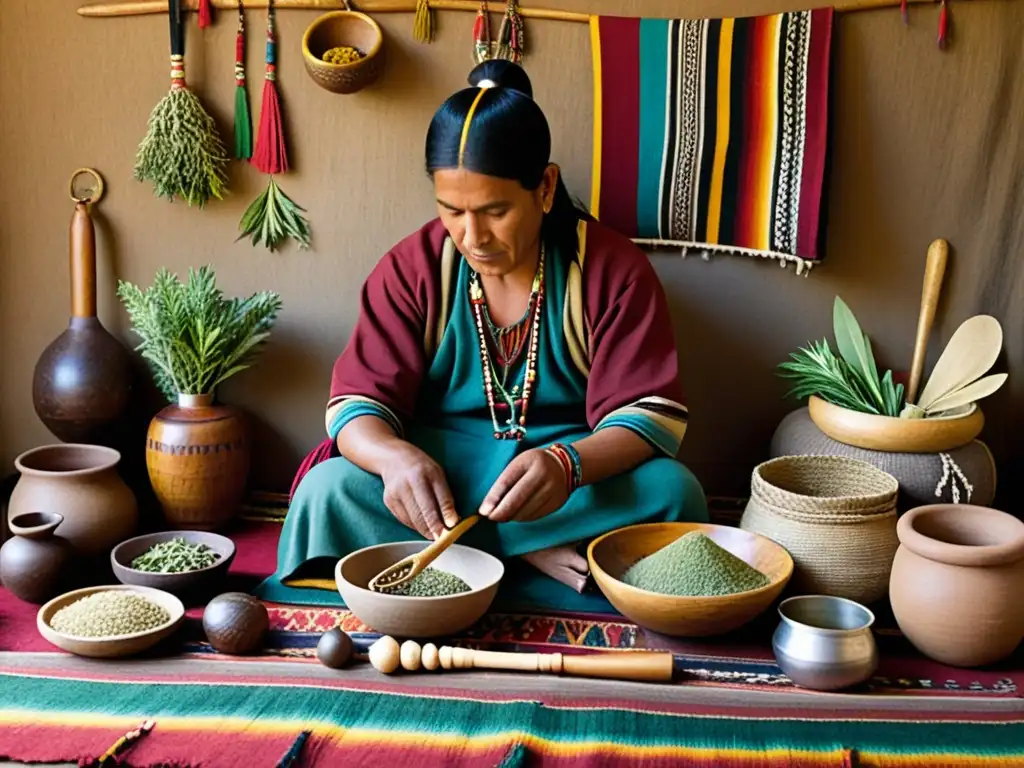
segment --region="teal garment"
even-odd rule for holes
[[[469,266],[461,261],[449,323],[420,390],[416,421],[405,425],[405,438],[426,452],[444,469],[457,509],[463,517],[475,512],[501,471],[521,452],[556,442],[570,443],[592,434],[585,415],[586,380],[572,362],[562,330],[562,312],[569,263],[547,251],[544,300],[539,341],[536,386],[529,404],[524,441],[496,440],[484,392],[478,338],[468,294]],[[332,576],[335,561],[353,551],[380,543],[421,539],[418,533],[402,525],[383,504],[383,481],[342,458],[332,458],[312,468],[299,484],[287,514],[279,542],[277,572],[257,589],[264,599],[293,603],[341,604],[340,595],[320,590],[290,588],[281,581],[294,576]],[[478,524],[459,541],[506,559],[552,547],[585,542],[607,531],[643,522],[708,520],[704,492],[693,474],[678,461],[660,455],[625,473],[576,490],[562,508],[538,521]],[[509,570],[501,597],[503,602],[553,609],[608,612],[609,606],[599,594],[579,594],[532,568]],[[521,381],[524,362],[509,377],[509,383]]]

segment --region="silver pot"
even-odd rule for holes
[[[871,627],[876,618],[869,609],[849,599],[820,595],[804,595],[786,599],[777,607],[781,620],[773,636],[773,650],[779,667],[798,686],[822,691],[843,689],[863,682],[871,677],[878,665],[877,648]]]

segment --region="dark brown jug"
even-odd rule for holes
[[[38,417],[57,438],[65,442],[102,444],[108,445],[115,441],[120,420],[124,418],[130,402],[133,372],[131,357],[127,349],[103,327],[96,314],[96,275],[95,234],[88,208],[102,195],[102,179],[92,170],[98,188],[85,197],[77,197],[72,187],[72,198],[76,203],[70,227],[71,318],[67,329],[43,352],[36,365],[33,381],[33,402]]]
[[[17,515],[10,521],[10,528],[14,535],[0,547],[0,576],[3,586],[23,601],[42,604],[60,593],[69,574],[67,568],[73,555],[73,546],[66,540],[54,533],[63,521],[63,515],[51,512],[30,512]]]

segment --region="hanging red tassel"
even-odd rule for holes
[[[947,45],[948,33],[948,14],[946,0],[942,0],[939,20],[938,41],[938,45],[940,49],[944,49]]]
[[[480,63],[491,58],[491,36],[489,12],[486,0],[482,0],[475,20],[473,29],[474,47],[474,58],[477,63]]]
[[[276,86],[276,40],[274,28],[274,11],[271,3],[268,13],[268,22],[266,56],[266,71],[258,133],[252,162],[262,173],[273,174],[286,172],[289,168],[284,135],[284,129]]]
[[[211,5],[210,0],[199,0],[198,15],[198,26],[201,28],[205,28],[210,26],[212,22]]]
[[[909,25],[909,17],[908,0],[901,0],[901,5],[900,7],[902,20],[905,25]]]

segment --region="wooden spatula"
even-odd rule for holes
[[[481,519],[478,513],[464,519],[453,528],[447,529],[432,544],[415,554],[407,557],[387,568],[370,580],[368,587],[371,591],[387,592],[409,582],[419,574]]]
[[[948,242],[942,239],[936,239],[929,245],[923,282],[921,301],[912,362],[906,393],[906,403],[915,403],[921,384],[927,352],[928,341],[933,325],[948,257]]]

